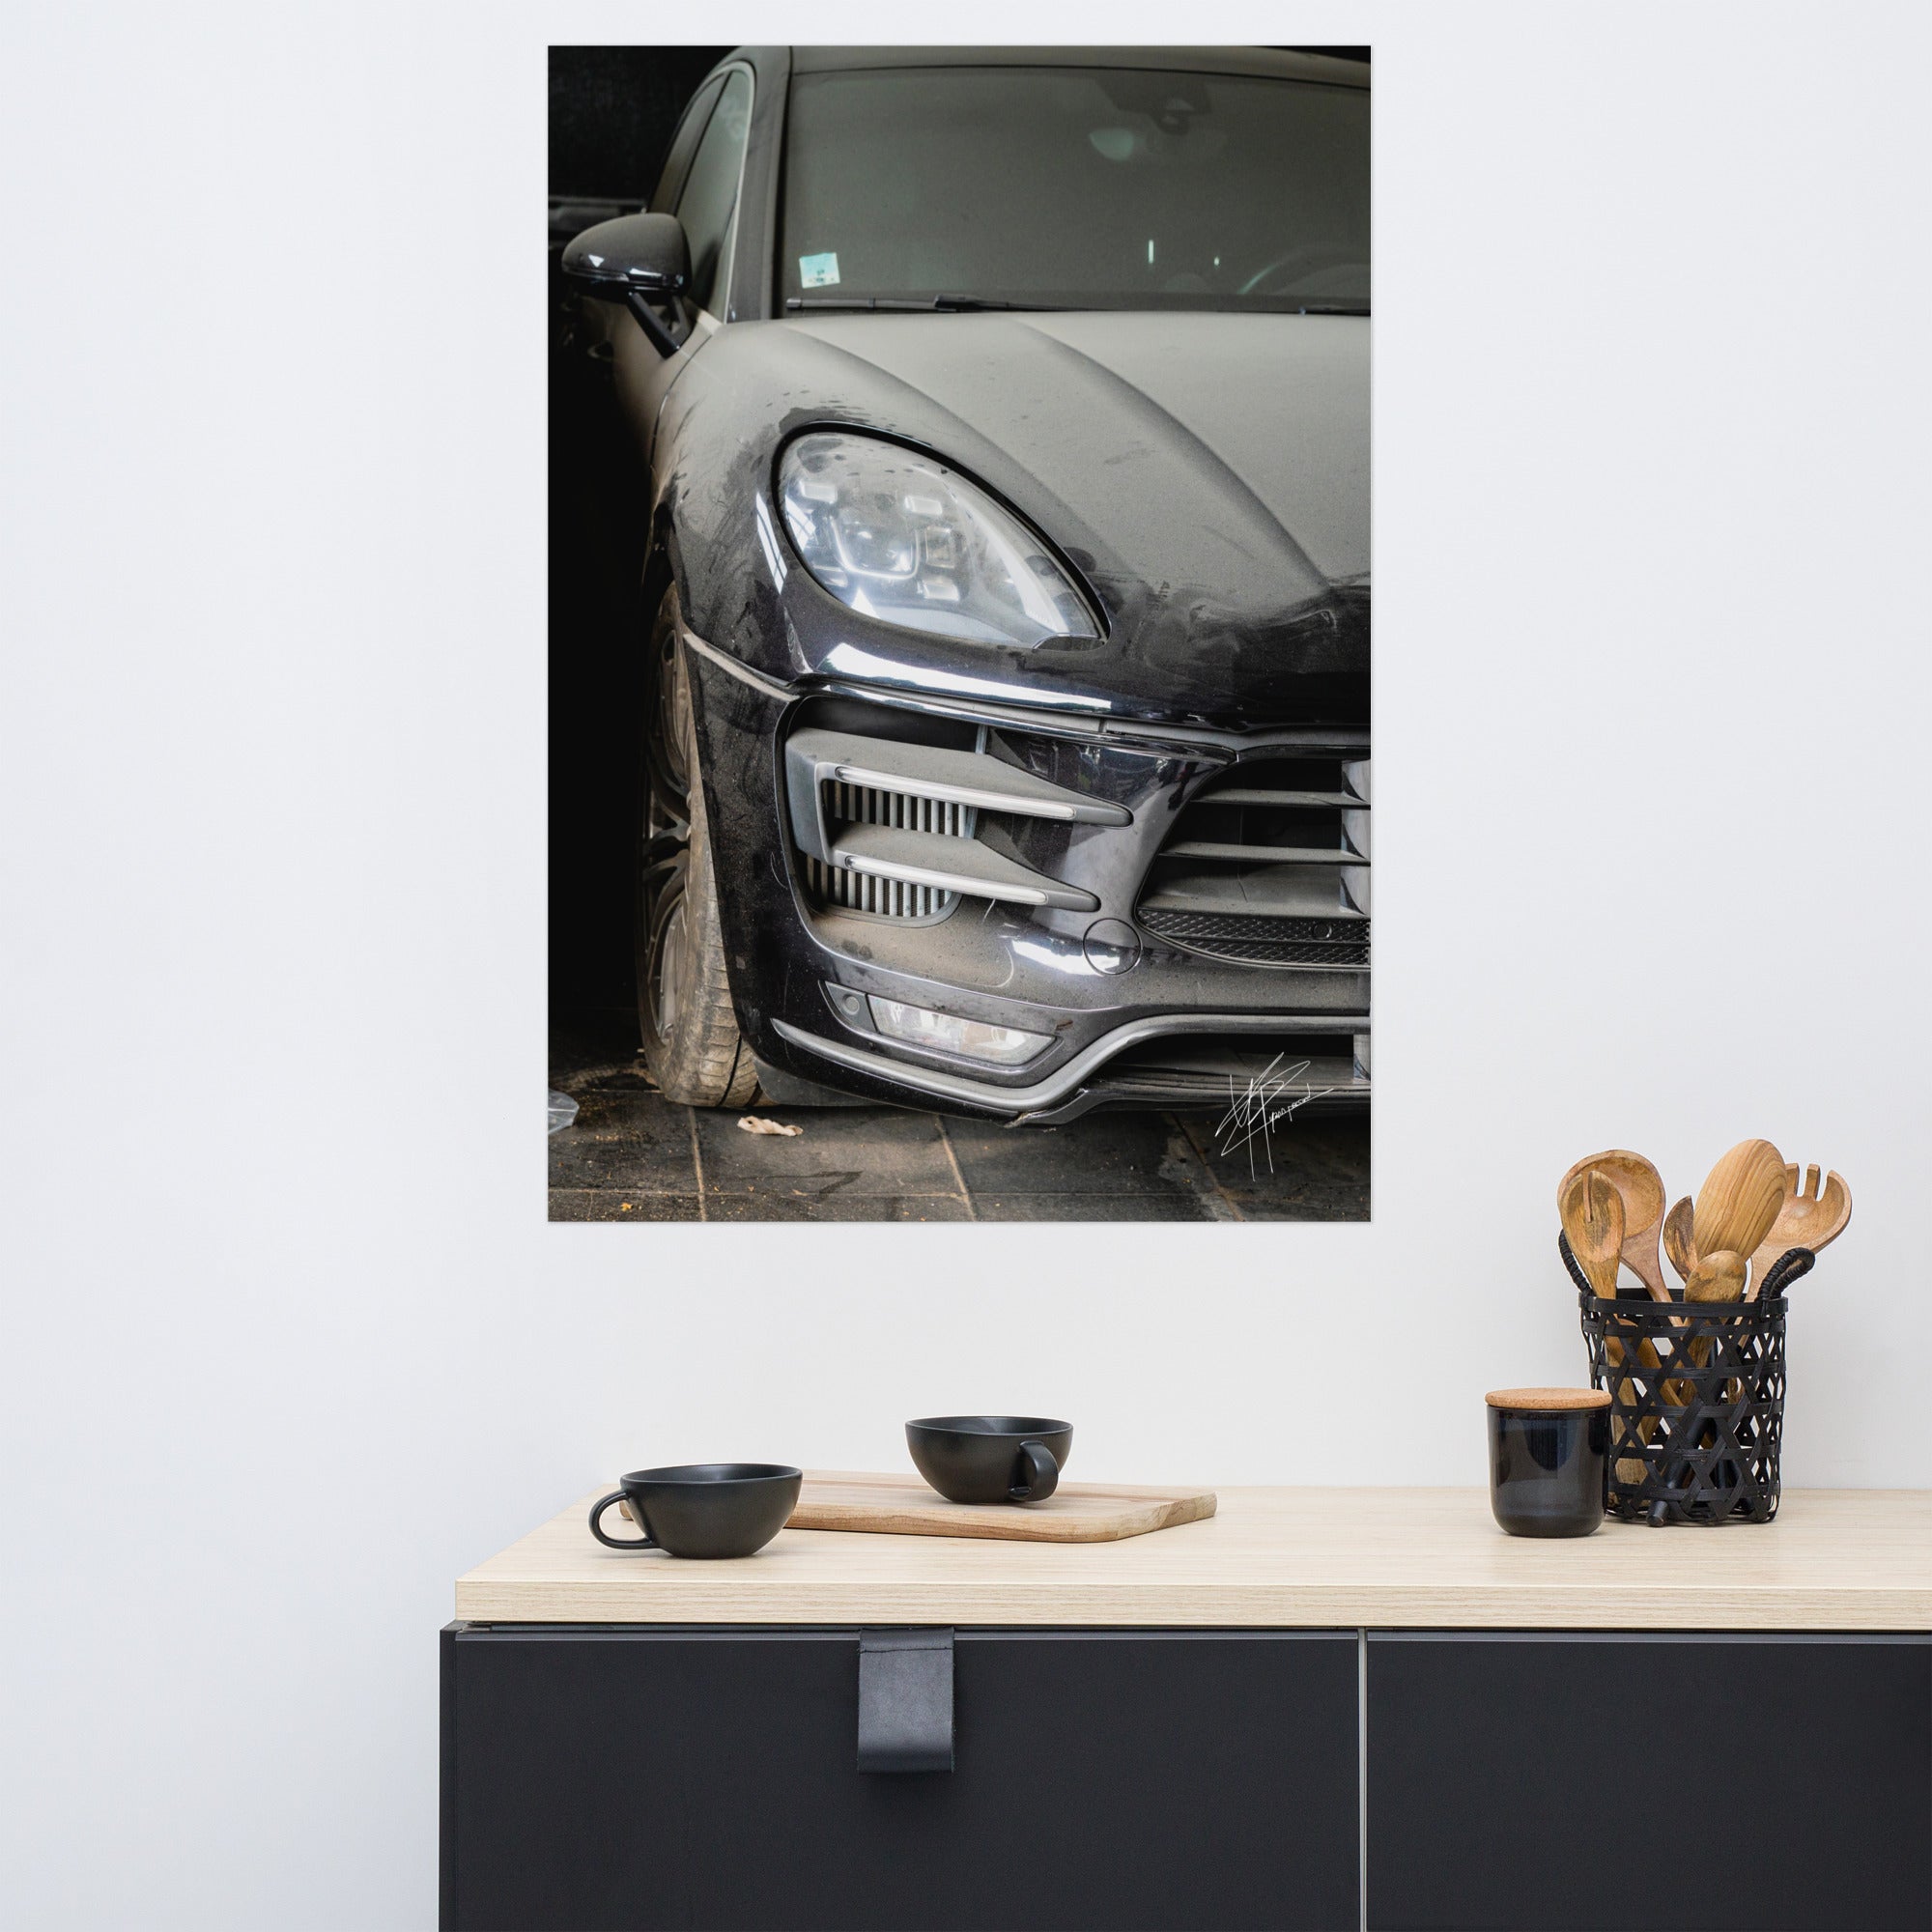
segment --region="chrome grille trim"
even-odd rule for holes
[[[1126,825],[1132,813],[1122,805],[1069,789],[980,752],[874,737],[809,725],[792,733],[786,741],[786,762],[794,785],[810,770],[819,781],[838,780],[858,786],[950,802],[1012,816],[1082,824]]]
[[[1314,1015],[1264,1015],[1201,1012],[1153,1015],[1130,1022],[1099,1037],[1038,1079],[1008,1087],[978,1080],[867,1050],[846,1041],[811,1034],[781,1019],[772,1019],[773,1030],[788,1043],[829,1059],[851,1069],[943,1098],[1012,1117],[1051,1107],[1065,1098],[1113,1056],[1144,1040],[1170,1034],[1221,1033],[1284,1037],[1366,1031],[1367,1015],[1342,1012]]]

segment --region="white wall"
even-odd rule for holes
[[[545,496],[541,206],[546,41],[650,38],[650,10],[149,9],[15,17],[0,80],[6,696],[0,705],[0,822],[5,822],[6,1241],[6,1917],[38,1927],[425,1927],[434,1921],[436,1641],[455,1574],[620,1468],[710,1454],[893,1467],[905,1415],[984,1404],[1071,1414],[1085,1476],[1342,1483],[1477,1483],[1485,1387],[1583,1375],[1573,1299],[1553,1263],[1552,1184],[1577,1152],[1621,1144],[1654,1153],[1674,1195],[1747,1133],[1851,1178],[1858,1220],[1794,1301],[1787,1472],[1795,1484],[1932,1485],[1924,1388],[1926,522],[1924,12],[1736,5],[1603,10],[1464,4],[1298,11],[1293,38],[1378,43],[1378,956],[1375,1220],[1369,1227],[548,1228],[543,1220]],[[703,33],[830,38],[833,24],[746,6]],[[1055,20],[1060,40],[1130,37],[1113,9]],[[1287,35],[1278,14],[1222,12],[1221,40]],[[1021,38],[1038,14],[995,6],[975,26]]]

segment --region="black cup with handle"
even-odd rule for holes
[[[1071,1448],[1072,1424],[1049,1418],[1002,1416],[952,1416],[912,1420],[904,1427],[913,1463],[927,1484],[950,1501],[973,1504],[1024,1503],[1041,1501],[1053,1495]]]
[[[624,1474],[618,1489],[600,1498],[590,1511],[589,1527],[600,1542],[616,1550],[660,1549],[670,1556],[705,1559],[744,1557],[760,1549],[776,1536],[797,1505],[803,1471],[792,1466],[747,1463],[723,1463],[661,1467]],[[641,1532],[641,1537],[621,1539],[606,1533],[601,1520],[606,1511],[619,1502]]]

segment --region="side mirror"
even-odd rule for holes
[[[673,214],[645,213],[622,216],[594,225],[578,235],[564,249],[560,265],[563,275],[582,292],[603,300],[625,303],[659,352],[668,357],[678,346],[650,306],[648,301],[685,294],[691,281],[688,244],[680,220]]]

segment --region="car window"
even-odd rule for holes
[[[722,78],[714,77],[707,80],[689,103],[679,121],[647,206],[653,210],[668,209],[675,213],[675,198],[682,185],[694,149],[704,128],[723,84]]]
[[[694,295],[700,306],[721,317],[728,292],[729,240],[733,223],[752,102],[752,78],[741,69],[729,73],[687,175],[676,211],[685,229],[691,255]]]
[[[1146,71],[950,67],[807,73],[792,81],[786,132],[781,257],[784,295],[804,306],[953,296],[1045,305],[1241,309],[1366,308],[1369,295],[1369,95],[1366,89],[1271,78]]]

